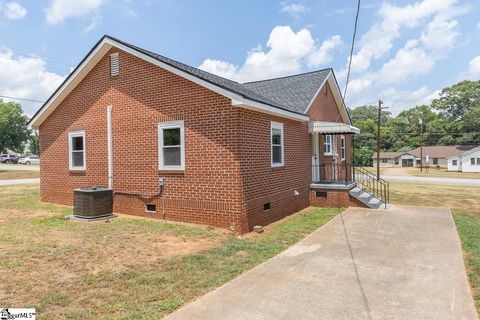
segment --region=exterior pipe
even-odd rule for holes
[[[108,106],[107,109],[107,142],[108,164],[108,187],[109,189],[113,189],[113,162],[112,141],[112,106]]]

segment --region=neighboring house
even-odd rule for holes
[[[480,172],[480,146],[475,148],[468,150],[456,156],[448,157],[448,171],[471,172]]]
[[[110,37],[106,36],[101,39],[34,116],[29,124],[39,131],[41,161],[41,200],[48,202],[72,205],[74,189],[93,185],[111,187],[114,191],[114,212],[211,225],[243,232],[249,232],[255,225],[265,225],[311,205],[344,207],[364,204],[349,194],[356,185],[353,181],[351,135],[359,132],[351,123],[332,69],[328,69],[286,77],[241,84],[192,67]]]
[[[407,152],[380,152],[380,167],[413,167],[416,160],[415,156]],[[377,165],[377,154],[376,151],[372,157],[373,161],[373,166],[376,167]]]
[[[448,163],[447,158],[456,156],[475,147],[476,146],[462,145],[453,145],[451,146],[423,146],[422,154],[423,166],[426,166],[438,168],[447,168]],[[380,152],[380,167],[420,167],[420,147],[407,152]],[[372,157],[374,167],[376,167],[376,152]]]

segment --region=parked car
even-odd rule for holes
[[[20,155],[12,154],[1,154],[0,157],[0,162],[5,163],[9,163],[13,162],[13,158],[14,159],[18,160],[19,156]]]
[[[29,156],[27,157],[21,157],[18,161],[19,164],[36,164],[40,163],[40,161],[39,157],[35,156]]]
[[[19,159],[23,156],[17,155],[15,155],[15,156],[11,158],[11,163],[13,164],[17,164]]]

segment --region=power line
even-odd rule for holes
[[[0,95],[0,98],[5,98],[15,100],[27,101],[32,102],[40,103],[44,103],[46,101],[42,101],[33,99],[22,98],[9,96],[4,95]]]
[[[354,47],[357,30],[358,18],[359,18],[360,4],[361,0],[358,0],[357,6],[356,17],[355,16],[354,30],[352,40],[352,44],[350,52],[350,56],[349,61],[347,75],[343,97],[346,101],[346,97],[349,80],[350,76],[351,66],[353,54]]]

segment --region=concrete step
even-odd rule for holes
[[[374,209],[381,209],[385,208],[385,206],[383,202],[369,193],[364,191],[361,187],[356,187],[349,191],[349,194],[358,200],[363,203],[368,207]]]

